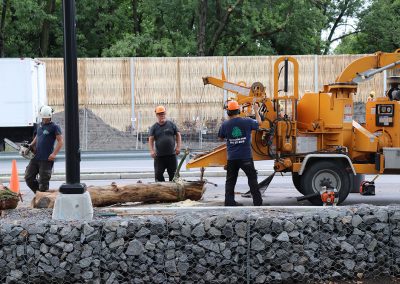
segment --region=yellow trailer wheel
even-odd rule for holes
[[[304,190],[303,195],[310,195],[314,193],[319,193],[323,185],[329,188],[336,188],[339,193],[339,199],[338,204],[342,203],[347,197],[349,193],[352,186],[352,181],[349,174],[346,170],[346,168],[343,163],[339,160],[332,159],[328,160],[314,160],[311,165],[306,165],[308,166],[307,170],[303,174],[301,180],[301,186]],[[313,205],[321,205],[323,204],[319,195],[308,199]]]

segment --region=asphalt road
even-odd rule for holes
[[[125,152],[119,151],[121,152],[104,152],[96,154],[91,153],[89,154],[82,154],[82,160],[80,164],[81,173],[97,173],[108,172],[112,173],[123,172],[153,172],[153,161],[148,152],[144,152],[142,151],[134,155],[136,153],[127,151]],[[6,175],[11,173],[11,160],[17,156],[0,155],[0,175]],[[65,173],[65,161],[62,153],[60,158],[57,159],[54,165],[54,173]],[[256,161],[255,164],[257,169],[264,170],[272,170],[273,162],[271,161]],[[20,174],[23,173],[28,163],[27,159],[18,158],[17,163],[18,170]],[[207,171],[223,170],[219,167],[215,168],[208,168]],[[182,167],[182,171],[186,171],[186,159]]]
[[[342,206],[365,203],[376,205],[383,205],[400,204],[400,194],[399,177],[395,176],[381,176],[376,182],[376,196],[363,196],[357,193],[351,193]],[[296,197],[301,196],[294,187],[290,176],[276,176],[263,196],[264,201],[263,206],[310,206],[311,204],[307,201],[297,202]],[[225,177],[208,177],[209,181],[217,184],[217,188],[211,184],[207,184],[207,189],[202,200],[197,204],[200,206],[223,206],[224,196],[224,187]],[[235,191],[237,192],[236,201],[243,203],[246,206],[252,206],[252,199],[242,198],[239,194],[248,191],[247,180],[245,177],[239,177]],[[139,179],[125,179],[123,180],[93,180],[83,181],[87,186],[94,185],[107,185],[116,182],[121,185],[126,184],[136,183]],[[21,182],[21,191],[24,195],[25,202],[18,206],[30,206],[30,202],[33,198],[33,194],[26,186],[24,182]],[[144,204],[135,206],[157,208],[171,205],[165,204]],[[63,183],[60,181],[51,181],[50,187],[56,189]],[[153,179],[141,179],[142,182],[153,182]],[[195,180],[199,177],[185,178],[188,180]],[[372,176],[366,176],[367,179],[372,179]]]
[[[146,159],[92,159],[82,160],[80,164],[81,172],[84,173],[115,172],[140,172],[153,171],[153,162],[150,158]],[[11,173],[11,160],[7,159],[0,159],[0,170],[2,175]],[[65,173],[65,162],[62,158],[55,161],[54,168],[54,173]],[[24,172],[29,160],[21,159],[17,161],[17,167],[20,174]]]
[[[82,161],[80,165],[81,169],[81,173],[115,173],[126,172],[147,173],[147,175],[142,175],[142,182],[153,182],[151,177],[153,170],[153,160],[149,158],[137,158],[133,159],[123,158],[108,158],[104,159],[87,159]],[[356,193],[351,194],[342,205],[352,205],[362,203],[367,203],[377,205],[381,205],[400,204],[400,177],[391,175],[389,176],[380,176],[376,181],[376,196],[363,196]],[[300,195],[294,187],[290,176],[284,176],[276,175],[263,197],[265,206],[309,206],[308,201],[297,202],[296,198]],[[216,183],[217,188],[210,184],[207,185],[207,189],[201,204],[205,206],[222,206],[224,198],[224,187],[225,177],[210,176],[206,178],[211,182]],[[244,176],[238,178],[236,189],[237,195],[236,201],[251,206],[253,200],[240,197],[240,193],[248,191],[247,180]],[[105,185],[115,182],[122,184],[136,183],[138,179],[99,179],[95,180],[81,180],[87,185]],[[28,189],[25,183],[21,179],[20,184],[25,201],[22,206],[28,206],[33,196],[32,192]],[[0,159],[0,175],[9,175],[11,172],[11,160]],[[261,173],[272,170],[272,161],[260,161],[255,163],[256,167]],[[61,159],[55,163],[54,174],[65,173],[65,161]],[[193,180],[199,179],[198,170],[185,170],[185,162],[182,169],[189,176],[184,179]],[[28,160],[18,160],[17,164],[18,172],[20,176],[24,173]],[[50,188],[57,189],[64,182],[52,180],[50,184]],[[223,172],[223,168],[208,168],[206,172],[211,173],[215,171]],[[2,182],[7,185],[8,180],[3,177]],[[366,176],[366,180],[370,180],[375,176]],[[266,177],[259,175],[259,182]],[[152,205],[157,207],[160,205]]]

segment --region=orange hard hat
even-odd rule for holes
[[[231,101],[229,101],[228,104],[227,109],[230,110],[238,110],[240,108],[238,102],[233,100]]]
[[[161,106],[157,106],[155,109],[155,113],[157,114],[166,112],[166,111],[165,107],[160,105]]]

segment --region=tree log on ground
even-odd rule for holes
[[[12,191],[7,187],[0,183],[0,211],[2,210],[15,209],[17,206],[20,199],[18,194]]]
[[[196,201],[200,200],[205,190],[205,181],[183,181],[182,184],[171,182],[145,183],[129,184],[128,185],[118,186],[115,182],[107,186],[90,186],[86,188],[91,197],[92,203],[94,207],[100,207],[129,202],[141,202],[145,203],[168,202],[176,202],[188,199]],[[59,190],[51,190],[46,192],[36,192],[36,194],[32,201],[32,208],[53,208],[58,191]]]

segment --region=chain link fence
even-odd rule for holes
[[[80,146],[83,151],[132,150],[147,150],[148,146],[149,128],[157,121],[154,114],[146,116],[139,116],[136,123],[140,127],[136,129],[129,128],[124,131],[119,130],[110,126],[97,116],[89,109],[84,108],[79,110],[80,132]],[[218,140],[218,131],[221,124],[225,120],[222,107],[218,118],[204,118],[201,116],[190,116],[183,114],[179,116],[168,115],[168,119],[176,123],[182,136],[182,149],[187,148],[193,149],[208,150],[224,143]],[[59,125],[65,131],[64,112],[55,113],[52,120]]]
[[[98,151],[121,150],[148,150],[148,145],[149,129],[157,120],[154,114],[154,110],[146,115],[138,115],[135,128],[129,127],[124,131],[116,129],[106,123],[91,110],[83,107],[79,112],[80,132],[80,146],[83,151]],[[211,116],[207,116],[201,112],[201,106],[199,106],[199,112],[193,114],[177,113],[167,114],[167,118],[175,123],[178,127],[182,136],[182,148],[187,148],[198,150],[209,150],[223,143],[218,138],[218,131],[223,121],[227,118],[222,108],[217,105]],[[365,123],[365,103],[355,103],[354,108],[354,119],[361,123]],[[65,131],[64,112],[59,112],[54,115],[53,120]]]

